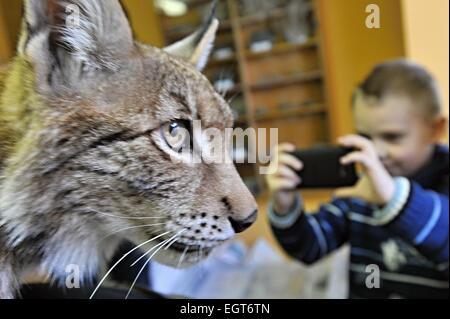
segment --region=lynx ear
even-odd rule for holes
[[[97,1],[87,0],[26,0],[25,7],[24,27],[18,49],[19,53],[28,56],[35,66],[37,75],[41,77],[41,80],[63,82],[67,84],[78,81],[83,74],[99,70],[112,71],[116,70],[120,64],[119,59],[127,54],[133,47],[133,40],[131,28],[123,10],[118,0]]]
[[[169,46],[164,49],[167,53],[177,56],[191,63],[200,71],[204,69],[208,61],[209,56],[212,50],[219,25],[219,21],[215,18],[215,14],[217,5],[217,1],[214,1],[210,16],[205,24],[201,29],[184,39]]]

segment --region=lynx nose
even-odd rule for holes
[[[236,233],[240,233],[247,229],[256,221],[257,217],[257,210],[255,210],[249,217],[243,220],[236,220],[231,217],[229,219],[230,222],[232,227],[235,232]]]

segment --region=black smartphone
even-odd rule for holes
[[[333,146],[322,146],[309,149],[301,149],[294,152],[293,155],[302,161],[304,165],[304,169],[298,172],[299,177],[303,180],[299,188],[333,188],[346,187],[355,185],[358,180],[358,175],[354,164],[346,165],[345,166],[340,163],[341,158],[352,151],[351,149]]]

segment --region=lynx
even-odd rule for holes
[[[79,265],[84,279],[106,271],[105,263],[121,240],[130,240],[146,252],[143,258],[153,258],[168,265],[184,267],[192,265],[205,258],[216,248],[250,226],[255,220],[257,212],[256,202],[232,163],[194,163],[187,161],[177,152],[181,130],[190,132],[193,121],[200,120],[203,128],[217,128],[222,132],[234,124],[230,107],[201,73],[207,62],[219,23],[212,15],[205,27],[183,40],[162,50],[134,41],[126,14],[118,0],[27,0],[17,56],[6,73],[0,77],[0,298],[15,298],[24,276],[30,271],[42,271],[55,281],[63,282],[67,265]],[[67,23],[70,12],[68,5],[79,8],[78,23]],[[192,142],[208,147],[208,141],[192,135]]]

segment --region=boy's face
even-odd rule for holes
[[[358,93],[355,100],[354,111],[357,132],[361,135],[370,139],[374,144],[380,159],[388,171],[393,176],[411,176],[421,169],[432,156],[433,146],[438,140],[435,125],[422,114],[414,109],[413,101],[405,96],[399,95],[394,95],[388,96],[381,100],[373,100]]]

